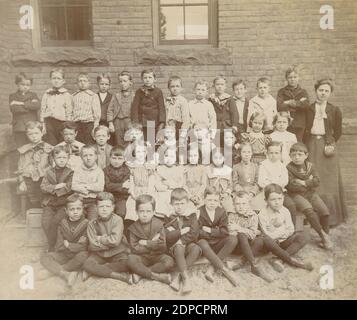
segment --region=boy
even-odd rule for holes
[[[167,244],[169,251],[176,261],[177,267],[179,273],[175,272],[170,286],[176,291],[180,291],[180,283],[182,280],[182,293],[185,294],[192,292],[192,287],[190,282],[190,278],[188,274],[188,267],[192,266],[196,260],[201,256],[201,249],[196,243],[198,239],[199,232],[199,228],[196,213],[189,212],[188,209],[189,200],[187,191],[182,188],[175,188],[171,194],[171,204],[174,210],[174,214],[169,217],[165,217],[165,228]]]
[[[148,121],[154,121],[155,134],[164,127],[166,120],[166,115],[164,103],[163,94],[161,90],[155,86],[156,79],[156,75],[152,69],[151,69],[141,71],[141,78],[143,82],[143,86],[136,91],[134,99],[132,106],[131,119],[133,122],[137,122],[142,124],[143,128],[144,136],[145,141],[147,141],[148,135]],[[155,141],[151,141],[153,146]]]
[[[73,285],[77,277],[77,270],[78,272],[88,257],[87,246],[88,246],[87,229],[88,220],[84,218],[83,211],[83,204],[81,199],[78,195],[74,194],[67,198],[65,212],[66,212],[66,216],[60,223],[58,227],[56,247],[55,252],[46,253],[41,256],[40,262],[50,272],[64,279],[70,287]]]
[[[306,111],[309,105],[309,99],[308,94],[306,90],[300,87],[299,82],[299,73],[297,67],[294,66],[287,69],[285,75],[288,85],[278,91],[277,98],[277,111],[288,111],[293,119],[293,121],[290,127],[291,132],[295,134],[299,142],[302,142],[305,130],[306,124]]]
[[[296,143],[291,147],[290,152],[291,161],[287,166],[289,177],[289,181],[287,188],[289,194],[296,205],[296,208],[305,215],[311,226],[318,234],[321,238],[323,247],[327,249],[331,248],[332,244],[327,233],[329,228],[329,211],[326,205],[315,190],[319,185],[320,180],[313,164],[307,161],[308,155],[307,147],[302,143]]]
[[[139,219],[129,226],[129,239],[132,253],[129,257],[129,264],[133,272],[139,276],[134,282],[139,281],[140,277],[155,280],[169,285],[171,282],[171,277],[167,272],[173,268],[174,264],[174,260],[166,254],[166,239],[164,225],[160,219],[154,216],[155,212],[155,201],[153,197],[146,194],[144,194],[137,197],[135,203],[135,207],[138,218]]]
[[[42,199],[42,194],[40,188],[41,181],[46,171],[50,166],[49,161],[49,154],[52,150],[52,146],[42,141],[43,133],[43,127],[41,123],[37,121],[30,121],[26,123],[26,134],[30,143],[29,143],[17,149],[20,155],[18,165],[18,172],[17,170],[19,184],[18,189],[21,194],[26,194],[29,201],[30,201],[31,207],[39,207]]]
[[[42,221],[42,226],[47,237],[48,243],[48,251],[53,251],[56,243],[57,232],[57,228],[62,219],[65,217],[65,212],[64,208],[66,203],[66,199],[72,192],[71,188],[73,173],[71,169],[66,166],[69,160],[69,154],[65,147],[61,146],[55,146],[51,154],[56,167],[52,167],[47,170],[40,186],[44,196],[42,203],[43,208]]]
[[[97,76],[97,84],[99,89],[98,94],[97,92],[99,98],[101,109],[101,114],[99,124],[101,125],[108,126],[109,124],[107,120],[107,112],[108,108],[113,96],[109,91],[109,90],[111,86],[111,78],[109,74],[110,73],[102,73]]]
[[[96,128],[99,124],[100,119],[101,115],[101,109],[99,97],[93,91],[89,89],[90,85],[90,80],[88,74],[82,73],[78,77],[78,84],[79,90],[73,93],[73,102],[74,106],[73,113],[73,119],[77,124],[78,128],[78,132],[77,139],[81,142],[85,144],[89,144],[93,143],[92,133],[94,128]]]
[[[258,112],[263,113],[266,117],[266,122],[262,131],[266,134],[270,134],[273,130],[273,121],[274,117],[277,113],[276,100],[271,96],[270,91],[270,82],[268,78],[264,77],[258,79],[257,83],[257,87],[258,95],[254,96],[249,102],[248,113],[247,119],[249,123],[250,118],[253,113]]]
[[[223,260],[234,250],[237,245],[237,237],[229,235],[227,226],[228,222],[227,214],[223,209],[219,207],[220,202],[219,193],[214,187],[207,187],[204,193],[204,199],[205,205],[199,208],[199,238],[198,245],[201,247],[203,255],[208,259],[213,266],[210,266],[205,275],[205,278],[212,283],[214,280],[213,276],[214,268],[219,271],[231,282],[233,286],[237,286],[237,282],[234,275],[224,264]]]
[[[129,246],[123,232],[124,227],[122,218],[114,214],[114,199],[113,195],[107,192],[103,192],[98,195],[97,199],[98,217],[88,223],[87,233],[89,242],[89,251],[90,255],[88,259],[83,265],[83,269],[90,274],[101,277],[116,279],[131,284],[131,276],[129,275],[128,256],[130,252]]]
[[[74,171],[72,185],[72,190],[78,193],[82,196],[85,207],[86,214],[88,219],[91,220],[95,219],[97,217],[97,213],[96,204],[95,200],[98,194],[104,190],[104,174],[102,169],[98,167],[97,163],[97,159],[98,155],[95,146],[90,145],[86,145],[81,148],[80,154],[83,164],[81,167]]]
[[[246,85],[246,83],[242,80],[238,80],[232,84],[232,88],[234,93],[230,100],[230,103],[234,103],[237,109],[238,115],[238,133],[246,132],[248,127],[248,123],[247,119],[248,115],[249,100],[246,97],[247,90]]]
[[[82,165],[82,161],[79,155],[81,149],[84,145],[84,144],[76,140],[77,133],[77,126],[75,122],[70,121],[66,121],[63,125],[62,135],[64,141],[58,144],[57,146],[62,146],[66,148],[69,153],[69,160],[67,164],[67,166],[73,170],[77,169]]]
[[[18,148],[28,143],[28,140],[26,134],[25,125],[27,121],[38,121],[38,111],[40,108],[40,102],[36,93],[29,91],[33,83],[33,79],[22,72],[15,76],[15,83],[18,88],[17,92],[10,94],[9,99],[10,110],[12,114],[12,131],[13,135],[17,148]]]
[[[73,99],[71,94],[63,87],[65,83],[64,72],[62,69],[51,69],[50,76],[52,87],[46,91],[42,98],[41,105],[40,120],[43,125],[44,131],[46,134],[45,141],[54,146],[62,141],[62,137],[61,133],[63,126],[63,122],[73,120]]]
[[[126,71],[122,71],[118,76],[120,88],[120,92],[114,95],[111,100],[108,107],[107,114],[107,119],[109,126],[109,131],[115,134],[115,144],[120,146],[124,148],[127,144],[124,138],[125,132],[131,128],[131,111],[132,105],[134,98],[134,94],[132,90],[132,75]]]
[[[108,127],[102,125],[98,125],[100,126],[95,127],[93,133],[95,142],[96,142],[95,146],[97,150],[98,158],[97,162],[99,167],[103,170],[109,163],[110,153],[112,149],[112,146],[107,143],[109,141],[110,137],[110,133]]]
[[[125,185],[129,186],[130,175],[130,171],[128,167],[125,162],[124,154],[124,150],[120,146],[116,146],[111,150],[110,155],[110,164],[104,169],[105,181],[105,190],[112,193],[115,199],[115,213],[120,216],[124,221],[126,214],[126,203],[129,196],[129,189]]]
[[[210,136],[213,140],[217,126],[216,113],[212,104],[212,103],[205,99],[208,93],[208,82],[201,80],[196,82],[194,87],[195,91],[195,99],[190,101],[189,101],[188,105],[190,117],[190,124],[191,128],[197,127],[202,128],[207,128],[210,132]]]
[[[295,254],[307,244],[309,240],[308,235],[304,232],[295,232],[294,227],[289,210],[283,206],[284,198],[283,188],[276,184],[270,184],[264,188],[264,194],[266,202],[266,206],[259,212],[259,221],[262,232],[272,239],[291,256]],[[283,264],[281,260],[276,258],[274,258],[269,261],[276,271],[281,272],[284,270]],[[307,264],[307,269],[312,269],[312,266]]]

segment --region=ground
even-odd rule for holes
[[[357,206],[350,209],[350,217],[349,221],[331,230],[331,236],[334,243],[334,249],[329,252],[319,248],[316,244],[317,239],[312,232],[312,243],[301,250],[298,255],[313,264],[315,269],[311,272],[287,267],[283,273],[277,273],[268,265],[265,257],[260,260],[267,268],[270,274],[276,278],[274,282],[269,284],[251,274],[247,268],[240,269],[235,273],[240,285],[234,289],[226,279],[217,275],[214,284],[206,282],[202,272],[206,265],[199,265],[194,267],[191,272],[194,291],[190,295],[183,296],[175,292],[169,287],[160,283],[144,280],[135,285],[130,286],[115,280],[106,279],[90,278],[85,282],[78,280],[73,289],[67,289],[61,279],[53,277],[43,281],[36,281],[36,275],[41,268],[38,260],[41,248],[30,248],[26,246],[26,230],[17,217],[0,226],[0,255],[1,259],[0,272],[0,299],[142,299],[265,299],[357,299],[357,243],[356,239],[357,223]],[[21,276],[20,270],[23,265],[32,266],[34,271],[34,289],[20,289]],[[322,289],[320,284],[324,265],[331,266],[333,271],[333,289]]]

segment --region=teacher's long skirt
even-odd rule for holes
[[[329,209],[330,213],[329,222],[330,226],[336,226],[347,219],[347,208],[345,202],[344,190],[342,181],[337,146],[335,149],[335,154],[331,157],[325,157],[324,152],[325,142],[323,137],[319,138],[319,136],[311,136],[308,142],[307,146],[309,150],[309,161],[314,164],[320,179],[320,184],[317,191]]]

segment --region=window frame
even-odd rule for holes
[[[152,0],[152,7],[153,29],[153,37],[154,47],[168,47],[176,45],[183,46],[188,46],[192,45],[197,46],[201,46],[218,47],[218,0],[208,0],[207,7],[208,5],[208,39],[195,39],[173,40],[161,40],[160,19],[160,0]],[[189,6],[198,6],[201,4],[183,4],[182,7]],[[174,4],[170,5],[165,5],[165,7],[178,6]]]

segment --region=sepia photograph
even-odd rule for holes
[[[164,313],[163,309],[146,310],[139,302],[147,299],[176,301],[178,314],[185,312],[184,300],[212,300],[189,314],[225,314],[224,300],[356,300],[357,293],[357,0],[0,0],[0,189],[0,300],[132,300],[135,304],[127,310],[128,315],[153,314],[158,317]]]

